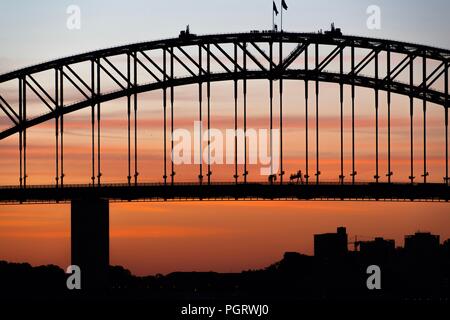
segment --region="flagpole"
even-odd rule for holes
[[[281,17],[281,32],[283,32],[283,6],[282,1],[284,0],[280,0]]]
[[[276,30],[275,29],[274,16],[273,4],[272,6],[272,31]]]

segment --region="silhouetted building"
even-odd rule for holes
[[[346,255],[348,251],[347,242],[348,242],[348,238],[345,227],[338,227],[336,233],[330,233],[314,235],[314,256],[322,258],[333,258],[342,257]]]
[[[394,255],[395,253],[395,240],[386,240],[383,238],[379,237],[372,241],[363,241],[359,242],[360,254],[364,257],[368,258],[381,259],[385,259]]]
[[[444,255],[448,257],[450,257],[450,239],[446,239],[442,245],[442,250]]]
[[[405,236],[405,245],[404,250],[410,255],[428,256],[437,254],[439,252],[440,244],[440,239],[439,235],[434,235],[428,232],[428,233],[417,232],[413,235],[409,235]]]

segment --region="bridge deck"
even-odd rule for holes
[[[155,184],[139,184],[135,186],[126,184],[104,184],[100,186],[86,185],[66,185],[60,188],[53,185],[19,187],[0,187],[0,204],[29,203],[45,203],[68,202],[74,199],[99,198],[108,199],[112,201],[179,201],[202,200],[366,200],[389,201],[450,201],[450,187],[443,184],[404,184],[364,183],[352,184],[322,183],[318,185],[314,184],[288,184],[250,183],[245,184],[221,183],[199,185],[198,183],[178,183],[173,185]]]

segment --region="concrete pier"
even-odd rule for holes
[[[109,203],[108,199],[90,198],[71,200],[71,263],[80,267],[81,271],[81,278],[82,290],[97,290],[106,288],[108,283],[109,255]]]

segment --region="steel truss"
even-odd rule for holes
[[[427,111],[429,102],[443,107],[445,130],[445,184],[449,185],[448,156],[448,74],[450,51],[436,48],[399,42],[358,37],[295,33],[255,32],[250,33],[184,37],[129,45],[96,51],[48,62],[1,75],[0,84],[17,83],[18,108],[13,107],[0,91],[0,110],[11,123],[11,127],[0,132],[0,140],[19,133],[19,187],[27,187],[27,129],[41,123],[55,119],[55,187],[64,188],[64,115],[82,109],[91,107],[91,186],[100,186],[102,174],[101,159],[101,125],[102,103],[126,96],[127,114],[127,184],[139,185],[138,142],[138,94],[154,90],[162,90],[164,164],[162,177],[164,185],[175,182],[174,162],[168,167],[167,151],[169,135],[172,149],[175,112],[175,87],[198,83],[198,121],[205,122],[203,92],[206,85],[206,128],[211,129],[211,82],[234,81],[234,128],[238,129],[239,109],[243,110],[243,131],[247,133],[247,81],[254,79],[268,79],[270,93],[269,110],[269,128],[274,129],[273,117],[274,81],[279,83],[280,172],[271,172],[275,180],[278,173],[280,184],[285,184],[283,166],[283,102],[284,80],[302,80],[305,84],[305,156],[306,170],[304,176],[306,184],[310,184],[310,133],[309,124],[310,108],[314,106],[316,116],[315,183],[320,184],[320,103],[319,98],[320,82],[338,83],[340,90],[340,164],[339,181],[343,186],[346,176],[344,170],[344,86],[350,86],[352,124],[351,183],[356,184],[357,166],[355,151],[355,111],[356,87],[365,87],[374,90],[376,152],[374,182],[378,183],[381,177],[379,167],[379,91],[386,91],[388,109],[387,180],[389,184],[394,174],[391,169],[391,97],[393,93],[410,97],[410,184],[416,182],[414,162],[414,131],[413,120],[415,99],[422,100],[423,126],[423,165],[422,180],[425,184],[429,175],[427,163]],[[236,162],[233,176],[235,184],[246,183],[249,174],[247,160],[247,142],[244,137],[244,163],[242,174],[237,163],[238,152],[236,135],[234,155]],[[46,110],[44,114],[34,117],[26,116],[31,91]],[[198,179],[200,185],[204,183],[211,184],[212,178],[211,166],[200,161]],[[54,83],[49,90],[36,74],[54,72]],[[82,97],[82,101],[68,101],[64,93],[69,87]],[[309,82],[315,83],[315,106],[309,104]],[[417,84],[414,65],[421,62],[421,81]],[[112,81],[116,90],[107,93],[102,82]],[[350,50],[350,66],[345,69],[344,54]],[[381,55],[386,56],[386,70],[380,70]],[[238,88],[241,81],[243,86],[241,107]],[[401,75],[409,75],[409,83],[400,82]],[[270,154],[273,155],[273,136],[270,140]],[[208,158],[210,154],[211,137],[208,136]],[[313,54],[315,62],[312,67],[308,60]],[[438,83],[443,83],[443,90],[435,89]],[[327,70],[338,64],[337,71]],[[393,54],[401,57],[396,63]],[[430,61],[438,62],[432,68]],[[304,64],[296,62],[302,57]],[[80,72],[80,65],[86,67]]]

